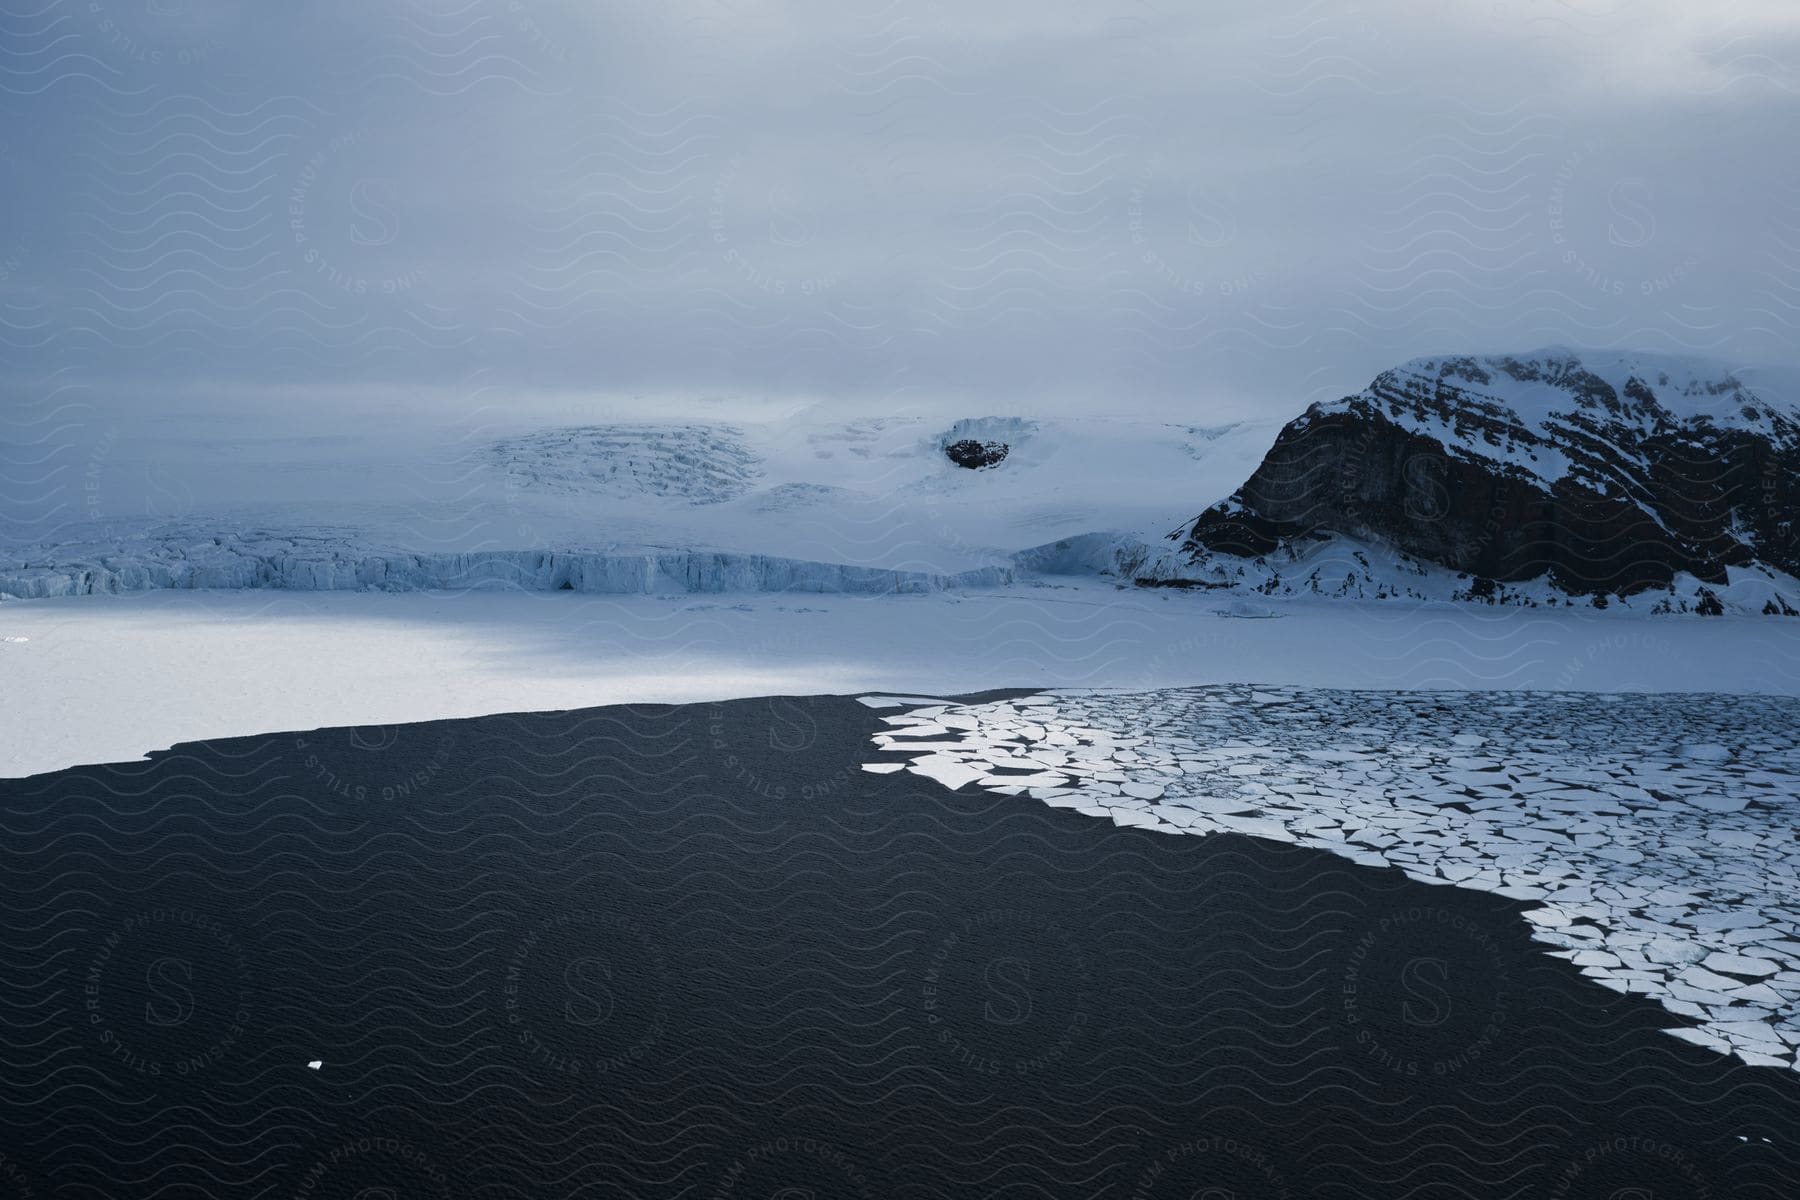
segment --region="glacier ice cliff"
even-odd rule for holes
[[[859,594],[914,594],[961,587],[1001,586],[1013,581],[1010,567],[986,567],[949,574],[812,561],[747,553],[664,549],[575,551],[493,550],[419,553],[326,536],[219,534],[119,540],[107,543],[0,553],[0,599],[24,599],[165,589],[410,590],[491,587],[612,594],[748,592],[805,592]]]

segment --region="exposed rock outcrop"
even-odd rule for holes
[[[1420,359],[1383,374],[1361,393],[1312,407],[1284,428],[1258,469],[1237,492],[1173,534],[1190,563],[1206,563],[1221,555],[1254,560],[1337,536],[1386,544],[1412,557],[1468,574],[1484,586],[1541,578],[1568,595],[1626,595],[1668,587],[1680,573],[1723,586],[1729,567],[1759,566],[1800,575],[1800,544],[1793,518],[1800,501],[1800,421],[1791,405],[1757,395],[1726,369],[1702,361],[1644,356],[1586,355],[1558,349],[1517,357]]]
[[[946,456],[958,466],[969,469],[981,469],[993,466],[1004,460],[1009,450],[1007,443],[996,441],[983,442],[973,439],[962,439],[951,443],[945,447]]]

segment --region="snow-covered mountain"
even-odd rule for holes
[[[1458,599],[1603,606],[1613,597],[1650,609],[1716,611],[1729,606],[1786,614],[1800,606],[1792,577],[1800,573],[1800,542],[1793,520],[1800,494],[1800,415],[1791,399],[1758,393],[1724,366],[1702,360],[1648,355],[1584,354],[1558,347],[1520,356],[1422,358],[1385,372],[1361,392],[1312,407],[1282,429],[1261,464],[1240,488],[1171,535],[1181,549],[1145,572],[1149,579],[1255,589],[1266,594],[1324,593],[1376,597],[1442,594]]]
[[[343,419],[301,409],[254,423],[211,411],[141,430],[125,412],[90,420],[98,440],[44,464],[40,447],[25,447],[19,478],[62,480],[63,492],[24,487],[14,513],[0,487],[0,600],[192,587],[333,590],[498,587],[616,593],[759,591],[890,593],[1001,585],[1015,578],[1014,554],[1050,539],[1106,530],[1153,541],[1196,495],[1220,496],[1252,469],[1279,425],[1275,420],[1203,426],[1119,415],[1062,418],[919,413],[867,416],[845,411],[653,413],[585,403],[540,411],[521,403],[455,423],[424,414],[379,418],[365,436],[346,436]]]
[[[33,444],[0,461],[21,483],[0,491],[0,600],[167,588],[408,589],[486,587],[652,594],[725,591],[908,592],[998,586],[1049,574],[1232,590],[1249,606],[1279,595],[1459,600],[1648,611],[1800,611],[1800,550],[1792,520],[1800,483],[1800,386],[1766,386],[1705,361],[1551,351],[1514,357],[1421,359],[1384,373],[1362,392],[1313,407],[1283,427],[1278,416],[1211,425],[1169,421],[1166,414],[968,415],[953,408],[881,416],[824,405],[669,408],[521,400],[447,420],[430,408],[352,415],[298,405],[249,422],[224,404],[149,423],[128,409],[88,414],[51,458]]]

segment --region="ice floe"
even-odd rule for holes
[[[1649,694],[1378,692],[1224,685],[1134,693],[1059,691],[968,705],[934,701],[880,719],[888,727],[873,738],[882,750],[909,756],[904,768],[955,789],[969,784],[1171,834],[1240,833],[1324,849],[1365,865],[1397,867],[1421,882],[1494,892],[1527,902],[1534,938],[1611,990],[1648,996],[1699,1025],[1668,1032],[1755,1064],[1800,1068],[1800,849],[1793,820],[1800,805],[1800,702],[1783,697]]]

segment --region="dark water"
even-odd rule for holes
[[[1129,831],[1022,799],[943,791],[914,777],[861,773],[875,715],[849,699],[805,698],[526,715],[184,745],[151,761],[0,782],[0,1197],[935,1197],[1410,1197],[1602,1197],[1611,1200],[1800,1196],[1800,1078],[1729,1061],[1656,1032],[1673,1021],[1653,1004],[1607,992],[1530,944],[1515,901],[1424,885],[1287,845]]]

